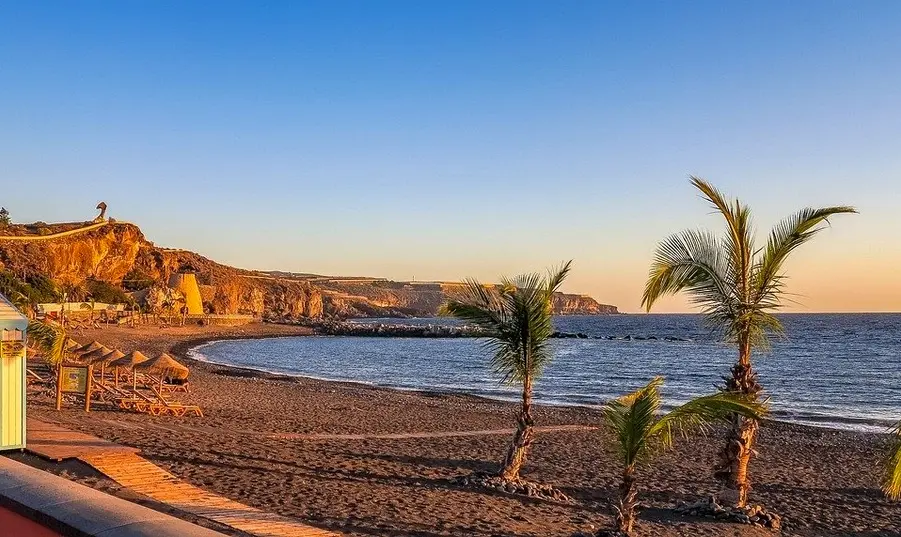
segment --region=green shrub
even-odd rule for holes
[[[148,288],[154,285],[155,280],[138,269],[134,268],[123,278],[122,286],[129,291],[136,291]]]
[[[85,284],[87,290],[88,296],[96,302],[112,304],[123,303],[127,303],[129,299],[128,295],[120,288],[107,282],[96,280],[87,280]]]

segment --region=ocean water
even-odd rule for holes
[[[771,403],[773,418],[817,426],[879,432],[901,419],[901,314],[793,314],[781,316],[787,334],[767,351],[758,351],[753,360]],[[668,405],[677,404],[692,396],[713,392],[736,359],[736,350],[719,342],[697,315],[560,316],[554,323],[559,331],[585,333],[593,339],[557,339],[552,342],[554,358],[535,387],[536,399],[547,404],[598,405],[641,386],[657,374],[665,377],[664,396]],[[459,392],[515,401],[517,389],[500,384],[478,339],[441,339],[333,337],[325,336],[212,342],[192,350],[197,359],[279,373],[334,380],[355,381],[402,389]],[[412,324],[454,324],[447,319],[359,321]]]

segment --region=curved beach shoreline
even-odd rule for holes
[[[619,472],[612,453],[604,445],[599,413],[592,408],[538,406],[536,420],[542,426],[575,425],[589,428],[540,433],[526,471],[528,478],[560,487],[577,502],[571,505],[465,490],[449,484],[449,478],[476,470],[491,470],[510,438],[501,431],[512,427],[514,404],[469,395],[396,390],[357,383],[328,381],[268,373],[189,359],[189,349],[216,340],[309,335],[306,329],[276,325],[253,325],[238,328],[182,327],[153,330],[119,327],[76,334],[79,340],[96,340],[121,349],[174,353],[192,367],[190,401],[205,407],[205,419],[158,418],[102,409],[87,414],[70,408],[58,413],[43,399],[30,402],[31,415],[65,423],[110,440],[140,448],[146,457],[196,485],[249,504],[353,535],[563,536],[612,523],[608,501],[615,492]],[[889,440],[886,435],[832,430],[782,423],[767,423],[761,428],[760,455],[752,464],[754,499],[784,515],[786,535],[899,535],[898,505],[882,499],[877,487],[880,460]],[[715,491],[709,469],[720,440],[716,437],[693,439],[662,458],[659,465],[641,472],[644,508],[638,535],[768,535],[764,530],[680,517],[670,511],[675,503]]]

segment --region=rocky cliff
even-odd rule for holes
[[[273,318],[289,318],[329,316],[350,317],[434,315],[454,284],[395,282],[382,279],[336,278],[287,273],[250,271],[222,265],[190,251],[157,247],[145,238],[140,229],[133,224],[112,222],[83,231],[72,231],[72,225],[57,233],[51,228],[45,236],[24,239],[0,236],[0,267],[11,271],[20,277],[43,274],[59,285],[78,286],[89,280],[97,280],[132,289],[163,286],[176,272],[190,270],[196,274],[204,309],[209,313],[248,314]],[[584,295],[557,294],[554,300],[555,311],[560,314],[597,314],[618,313],[614,306],[603,305]]]

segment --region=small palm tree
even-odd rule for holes
[[[725,390],[756,398],[762,390],[751,362],[752,347],[767,347],[769,335],[782,333],[782,325],[773,313],[780,308],[785,293],[783,267],[786,260],[793,251],[824,229],[829,217],[837,214],[857,212],[853,207],[841,206],[816,209],[806,208],[785,219],[771,231],[766,246],[758,249],[755,245],[750,209],[738,200],[729,200],[713,186],[699,178],[692,177],[691,182],[724,219],[727,225],[727,233],[721,238],[705,231],[689,230],[671,236],[658,245],[641,303],[649,311],[660,297],[686,291],[702,309],[710,326],[721,329],[728,341],[738,346],[738,360],[726,381]],[[725,446],[715,469],[715,475],[728,487],[720,498],[738,508],[746,506],[749,487],[748,468],[758,427],[757,421],[736,416]]]
[[[617,530],[627,535],[631,534],[635,521],[637,501],[636,466],[662,450],[672,447],[676,435],[691,432],[705,432],[714,421],[729,421],[730,416],[737,414],[752,419],[759,419],[765,411],[765,404],[753,402],[738,394],[723,392],[696,398],[663,415],[659,414],[661,407],[661,398],[659,390],[663,383],[663,377],[656,377],[644,387],[628,395],[607,404],[603,410],[606,423],[613,434],[623,466],[616,517]]]
[[[499,473],[500,477],[509,481],[519,480],[519,473],[526,459],[534,434],[533,429],[534,421],[531,413],[533,384],[553,357],[547,342],[553,332],[551,300],[553,293],[557,291],[570,271],[571,261],[544,275],[537,273],[502,279],[499,286],[486,286],[475,280],[468,280],[461,292],[442,307],[442,312],[474,324],[485,330],[488,338],[487,347],[493,354],[492,365],[505,382],[522,386],[522,396],[516,431],[508,449]]]
[[[885,494],[889,499],[896,500],[901,499],[901,421],[892,429],[893,441],[893,445],[886,465],[886,469],[883,484],[883,490]]]

